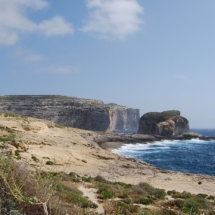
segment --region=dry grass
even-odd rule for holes
[[[33,173],[29,172],[27,163],[13,161],[10,157],[0,156],[0,198],[1,214],[5,215],[13,211],[17,211],[17,215],[22,215],[26,214],[35,215],[84,215],[95,215],[97,206],[83,195],[81,191],[77,189],[78,185],[88,183],[90,187],[97,188],[98,192],[98,197],[103,205],[106,215],[174,215],[181,214],[198,215],[202,214],[207,215],[214,215],[215,201],[215,197],[201,194],[197,195],[193,195],[185,192],[180,193],[175,191],[169,191],[168,193],[173,199],[172,201],[165,199],[166,194],[164,190],[155,188],[146,183],[141,183],[137,185],[126,184],[119,182],[111,182],[100,176],[94,178],[90,177],[82,177],[72,173],[68,174],[61,172],[46,172],[39,170]],[[154,206],[149,210],[148,205]],[[158,209],[153,211],[153,207]]]

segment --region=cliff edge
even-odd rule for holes
[[[22,115],[42,119],[50,120],[61,125],[84,129],[88,130],[101,131],[128,130],[137,130],[139,121],[139,110],[113,104],[104,104],[103,101],[87,99],[82,99],[74,97],[61,96],[53,95],[16,95],[12,96],[0,96],[0,111],[9,113]]]
[[[145,114],[140,118],[138,132],[140,134],[159,135],[159,136],[168,137],[172,137],[177,136],[183,133],[188,132],[190,131],[189,126],[189,121],[185,118],[181,116],[180,115],[180,111],[176,110],[170,110],[172,111],[156,112],[150,112]]]

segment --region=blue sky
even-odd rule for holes
[[[215,20],[215,1],[189,0],[174,1],[170,0],[155,1],[137,0],[43,0],[0,0],[0,66],[1,82],[0,89],[1,95],[16,94],[55,94],[103,100],[106,104],[112,102],[134,108],[139,108],[142,114],[152,111],[160,111],[176,109],[181,111],[181,115],[186,117],[190,122],[190,128],[215,128],[215,95],[215,30],[214,26]]]

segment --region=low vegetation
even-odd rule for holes
[[[3,133],[4,134],[0,135],[0,142],[4,142],[3,143],[7,142],[11,142],[15,140],[15,131],[12,129],[5,127],[0,126],[0,130],[2,134]]]
[[[47,160],[46,165],[54,165],[54,162],[52,161],[48,161]]]
[[[149,118],[155,120],[159,122],[164,121],[172,117],[180,115],[180,111],[174,110],[170,110],[172,111],[156,112],[150,112],[144,115],[145,118]]]
[[[81,176],[74,173],[67,174],[62,172],[47,172],[40,170],[32,172],[28,170],[28,165],[18,160],[13,161],[12,157],[0,155],[0,214],[5,215],[9,214],[20,215],[71,215],[75,214],[80,215],[97,215],[96,210],[98,205],[86,198],[78,188],[81,184],[89,188],[96,188],[97,192],[98,202],[103,205],[106,215],[176,215],[180,214],[199,215],[215,215],[215,196],[210,196],[203,194],[193,195],[189,193],[185,192],[168,191],[167,193],[161,189],[157,189],[146,183],[140,183],[136,185],[127,184],[119,182],[111,182],[100,176],[95,177]],[[32,155],[32,159],[36,161],[36,157]]]
[[[82,196],[82,191],[81,193],[70,179],[70,175],[64,173],[46,172],[41,171],[31,172],[28,169],[28,165],[22,162],[15,162],[12,158],[0,155],[0,190],[1,188],[0,197],[0,214],[3,215],[13,214],[20,215],[24,215],[28,214],[33,215],[50,215],[83,214],[88,211],[90,212],[89,208],[95,208],[98,206],[86,198]]]
[[[58,128],[65,128],[65,126],[58,124],[55,123],[55,127]]]

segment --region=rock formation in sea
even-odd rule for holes
[[[180,115],[180,111],[176,110],[170,110],[172,111],[156,112],[150,112],[145,114],[140,118],[138,132],[140,134],[158,135],[166,137],[171,137],[179,135],[185,132],[189,132],[190,131],[189,126],[189,121],[185,118],[181,116]]]
[[[10,113],[33,117],[41,119],[46,119],[62,125],[67,126],[79,128],[88,130],[101,131],[128,130],[137,130],[139,121],[139,110],[117,105],[118,104],[105,104],[101,101],[98,100],[84,99],[73,97],[50,95],[38,95],[36,96],[28,95],[18,96],[0,96],[0,111]]]

